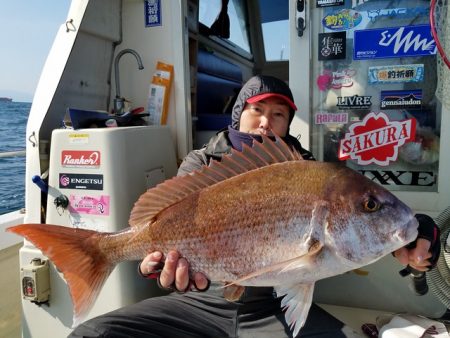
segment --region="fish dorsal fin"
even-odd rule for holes
[[[293,150],[279,137],[275,137],[275,142],[266,136],[262,136],[262,143],[254,140],[252,148],[244,144],[242,152],[237,151],[233,149],[231,153],[223,156],[221,161],[212,160],[209,166],[206,165],[190,174],[169,179],[142,194],[134,206],[129,221],[130,225],[140,227],[152,222],[157,214],[169,206],[178,202],[190,195],[212,185],[227,179],[244,173],[256,169],[276,163],[291,161],[304,160],[297,151]]]

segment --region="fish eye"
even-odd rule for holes
[[[370,197],[362,203],[365,210],[369,212],[373,212],[378,211],[381,207],[381,203],[378,202],[375,198],[371,197]]]

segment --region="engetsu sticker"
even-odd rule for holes
[[[422,82],[424,77],[424,64],[408,64],[404,65],[380,66],[368,67],[368,84],[382,84],[397,83]]]
[[[93,174],[79,174],[63,173],[59,173],[59,188],[64,189],[74,189],[95,190],[103,190],[103,175]]]
[[[326,16],[322,19],[322,24],[325,28],[336,31],[349,30],[354,28],[360,24],[362,20],[362,17],[360,13],[354,10],[350,9],[344,9],[333,13]]]
[[[324,112],[320,112],[315,114],[315,124],[344,124],[348,123],[348,114],[346,113],[334,113]]]
[[[333,6],[337,6],[344,5],[345,1],[346,0],[317,0],[316,6],[317,8],[324,7]]]
[[[393,58],[419,56],[431,56],[436,54],[436,45],[431,33],[430,26],[426,25],[404,26],[400,27],[384,28],[361,30],[354,31],[354,38],[353,59],[358,60],[384,58]]]
[[[340,109],[360,109],[358,110],[370,109],[370,108],[372,104],[371,100],[372,96],[364,96],[355,95],[351,96],[337,97],[338,102],[336,106]]]
[[[346,59],[346,31],[343,32],[323,33],[319,33],[318,58],[320,61],[329,60]]]
[[[387,166],[392,161],[396,161],[398,157],[398,148],[404,144],[413,141],[415,137],[416,121],[414,118],[400,121],[390,121],[387,115],[381,112],[379,113],[371,112],[360,122],[352,124],[339,145],[339,152],[338,156],[341,161],[351,159],[357,161],[358,164],[363,165],[376,164],[382,166]]]
[[[420,109],[422,106],[422,92],[421,88],[416,90],[403,90],[385,91],[381,91],[381,98],[380,107],[385,110],[394,109]]]
[[[77,195],[69,195],[69,211],[72,213],[106,216],[109,215],[110,207],[110,196],[105,195],[95,196],[89,196],[85,195],[81,196]]]

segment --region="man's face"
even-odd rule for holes
[[[272,132],[281,137],[285,137],[289,126],[289,106],[283,99],[272,97],[253,103],[246,103],[246,104],[240,118],[239,131],[254,134],[273,136]]]

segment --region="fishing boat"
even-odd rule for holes
[[[241,85],[254,74],[275,75],[290,84],[298,108],[289,132],[322,161],[342,162],[390,190],[416,212],[425,213],[435,218],[442,229],[442,241],[446,242],[449,230],[450,180],[446,179],[450,170],[450,151],[440,151],[450,140],[450,106],[443,104],[442,83],[450,80],[438,59],[429,28],[429,1],[321,0],[311,1],[295,0],[235,0],[229,1],[185,0],[73,0],[65,21],[61,24],[44,66],[33,100],[26,131],[26,209],[0,216],[1,237],[2,297],[7,303],[8,313],[1,316],[0,336],[47,337],[66,337],[72,326],[72,304],[64,279],[47,258],[29,242],[2,230],[9,226],[22,223],[47,223],[106,231],[116,231],[126,227],[132,205],[145,190],[175,175],[178,165],[190,150],[201,147],[209,138],[230,122],[230,110]],[[413,288],[414,276],[401,277],[397,272],[403,267],[390,256],[360,270],[317,282],[314,301],[361,334],[362,323],[376,323],[378,316],[407,313],[445,321],[449,304],[449,268],[444,253],[437,269],[421,277],[422,292]],[[89,315],[94,316],[158,294],[158,290],[136,274],[136,262],[120,263],[108,279]],[[382,127],[373,126],[375,120],[382,121]]]

